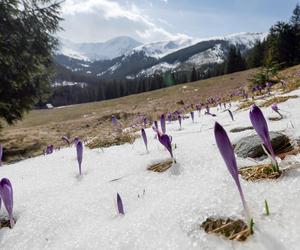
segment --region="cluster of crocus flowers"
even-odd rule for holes
[[[240,184],[238,168],[237,169],[237,164],[232,145],[226,132],[222,126],[218,123],[217,122],[215,123],[214,132],[216,141],[218,148],[225,163],[229,172],[233,178],[235,182],[239,192],[247,219],[250,221],[251,219],[248,207]]]
[[[83,145],[81,140],[79,138],[76,144],[77,159],[79,167],[79,175],[81,175],[82,171],[81,173],[81,169],[83,154]]]
[[[10,225],[11,229],[14,225],[13,212],[13,191],[11,183],[8,178],[3,178],[0,182],[0,209],[1,207],[1,202],[3,201],[5,209],[6,208],[9,218]]]
[[[273,103],[271,106],[272,110],[278,114],[282,119],[283,117],[283,116],[279,111],[279,109],[277,103]]]
[[[279,172],[279,168],[274,151],[272,147],[272,146],[269,134],[268,126],[264,116],[262,112],[259,107],[254,104],[251,108],[249,116],[253,127],[261,139],[263,143],[262,146],[264,150],[271,160],[274,172]]]

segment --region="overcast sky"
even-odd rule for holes
[[[130,36],[139,41],[144,42],[149,42],[163,40],[175,39],[182,36],[187,36],[201,38],[220,35],[243,32],[264,32],[268,30],[271,25],[280,20],[288,20],[298,0],[66,0],[62,9],[64,21],[62,23],[64,31],[60,33],[61,37],[77,42],[98,42],[105,41],[117,36]]]

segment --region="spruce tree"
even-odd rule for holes
[[[45,99],[43,95],[49,91],[49,85],[51,78],[50,70],[52,63],[52,53],[57,44],[57,40],[52,36],[59,28],[59,22],[61,19],[59,16],[60,4],[52,0],[0,0],[0,86],[0,117],[3,118],[10,124],[17,120],[22,118],[24,111],[28,111],[32,106],[38,102],[42,103]]]

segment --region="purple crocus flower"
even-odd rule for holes
[[[145,129],[147,126],[147,118],[145,116],[143,120],[144,125]]]
[[[194,112],[192,111],[190,112],[192,121],[194,124]]]
[[[112,117],[112,122],[113,126],[117,127],[118,123],[116,118],[113,114]]]
[[[228,112],[232,120],[233,122],[234,120],[234,118],[232,113],[230,109],[228,109]]]
[[[273,111],[279,114],[281,118],[283,117],[281,113],[280,114],[279,109],[277,103],[273,103],[271,107]]]
[[[154,124],[155,128],[158,129],[158,123],[155,119]]]
[[[168,118],[168,122],[171,123],[172,121],[172,114],[170,113],[168,113],[168,117],[166,118]]]
[[[180,131],[182,128],[182,119],[181,115],[178,115],[178,119],[180,127]]]
[[[273,111],[278,112],[279,109],[277,103],[273,103],[271,107]]]
[[[79,140],[80,142],[80,138],[79,137],[75,137],[74,140],[75,147],[77,144]]]
[[[249,212],[239,180],[239,175],[236,160],[234,153],[234,151],[231,143],[226,132],[222,126],[218,123],[216,122],[215,124],[214,131],[216,142],[222,157],[226,165],[229,172],[233,178],[236,184],[243,204],[246,216],[250,219],[250,215]]]
[[[275,155],[270,139],[268,127],[267,123],[262,112],[259,107],[254,104],[252,106],[249,114],[252,125],[263,142],[263,147],[265,146],[270,154],[271,154],[272,165],[273,165],[275,171],[279,171],[277,161],[276,163]]]
[[[0,143],[0,167],[2,165],[3,151],[3,147]]]
[[[121,198],[118,192],[117,195],[117,206],[119,214],[125,215],[124,210],[123,203]]]
[[[46,154],[52,154],[54,150],[54,146],[51,144],[52,145],[48,145],[46,149]]]
[[[3,202],[9,216],[10,224],[11,229],[14,225],[13,214],[13,191],[11,183],[8,178],[3,178],[0,182],[0,209],[1,207],[1,200],[3,200]]]
[[[78,140],[77,145],[76,143],[77,159],[79,167],[79,173],[81,176],[81,168],[83,153],[83,145],[81,141],[82,140]]]
[[[148,148],[147,144],[148,144],[146,133],[144,129],[142,127],[141,131],[142,137],[147,151],[148,153]]]
[[[159,141],[169,152],[172,158],[174,158],[173,156],[172,149],[171,140],[170,136],[169,136],[165,134],[160,134],[158,131],[157,133]]]
[[[166,132],[166,127],[165,116],[163,113],[160,118],[160,121],[161,129],[164,135]]]
[[[62,138],[60,138],[68,144],[68,146],[70,146],[70,141],[68,137],[66,136],[62,136]]]

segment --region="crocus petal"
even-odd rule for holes
[[[77,157],[77,159],[79,167],[79,173],[81,176],[81,168],[83,153],[83,145],[81,141],[79,140],[76,145]]]
[[[155,119],[154,124],[155,128],[158,129],[158,123]]]
[[[117,195],[117,206],[119,214],[120,214],[124,215],[125,213],[124,212],[123,203],[121,198],[118,192]]]
[[[268,127],[267,123],[262,112],[259,107],[254,104],[251,108],[249,116],[253,127],[262,140],[264,144],[267,148],[271,154],[271,155],[275,160],[275,155],[271,144]]]
[[[142,137],[147,151],[148,153],[148,148],[147,143],[148,145],[146,133],[144,129],[142,127],[141,131]]]
[[[7,178],[3,178],[0,182],[0,197],[3,201],[5,207],[8,213],[10,222],[10,227],[12,227],[14,226],[13,213],[13,191],[11,183]]]
[[[70,142],[69,138],[65,137],[67,136],[62,136],[62,140],[66,142],[68,145],[69,146],[70,146]]]
[[[160,119],[161,129],[164,134],[166,133],[166,127],[165,116],[166,115],[162,114]]]
[[[182,118],[180,114],[178,117],[178,119],[180,127],[181,130],[182,127]]]
[[[237,186],[247,217],[250,218],[247,206],[242,189],[240,184],[238,170],[233,148],[231,143],[226,132],[222,126],[218,123],[216,122],[215,124],[214,131],[216,142],[222,157],[226,165],[228,170],[233,178]]]
[[[273,103],[271,107],[275,112],[278,112],[279,108],[278,109],[277,103]]]
[[[234,118],[232,113],[230,109],[228,109],[229,114],[232,120],[233,122],[234,120]]]
[[[192,122],[194,122],[194,112],[192,111],[190,112],[191,116]]]

